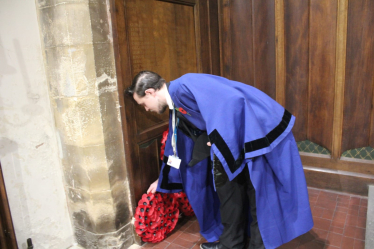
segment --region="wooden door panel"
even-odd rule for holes
[[[221,17],[220,21],[221,37],[221,53],[222,59],[221,64],[223,76],[233,80],[236,80],[256,87],[265,92],[275,99],[275,46],[274,5],[273,0],[259,1],[243,1],[221,0],[220,5]]]
[[[342,152],[350,149],[370,146],[374,147],[373,107],[374,61],[374,2],[369,0],[356,0],[354,1],[349,1],[348,18],[347,42],[346,76],[345,81],[344,110]]]
[[[159,174],[159,157],[160,139],[154,139],[149,142],[140,144],[138,148],[140,157],[139,155],[138,160],[139,160],[138,165],[139,169],[137,171],[141,173],[139,179],[142,185],[136,188],[135,196],[141,197],[143,193],[145,193],[149,187],[150,183],[154,182],[158,178]]]
[[[253,40],[252,9],[252,5],[247,3],[246,1],[230,1],[226,0],[221,3],[223,4],[222,9],[221,31],[222,33],[221,37],[222,41],[222,58],[223,56],[222,64],[222,71],[224,76],[233,80],[245,83],[250,85],[254,85],[253,60]],[[247,25],[243,25],[244,22]]]
[[[218,4],[216,0],[115,0],[115,14],[113,19],[117,70],[119,90],[124,90],[131,85],[132,78],[141,70],[150,70],[158,73],[167,81],[173,80],[187,73],[193,72],[212,73],[219,74],[219,40],[213,38],[218,36]],[[168,128],[168,110],[162,115],[146,112],[143,107],[138,106],[131,97],[121,96],[120,100],[123,106],[121,110],[125,143],[126,161],[133,193],[133,202],[136,203],[152,182],[157,179],[160,165],[159,151],[161,134]]]
[[[286,74],[285,107],[297,118],[293,130],[296,141],[303,141],[307,139],[308,113],[308,100],[309,66],[309,5],[308,1],[284,1],[284,14],[285,54]]]
[[[309,41],[310,45],[309,49],[310,59],[309,63],[310,67],[309,82],[309,90],[310,88],[309,98],[308,136],[310,140],[326,148],[330,151],[332,150],[332,131],[333,125],[334,105],[333,101],[334,97],[335,73],[335,52],[336,34],[337,0],[332,0],[326,1],[312,0],[310,3],[310,35],[311,39]]]
[[[129,0],[127,3],[127,10],[129,22],[129,42],[130,60],[133,76],[141,70],[150,70],[156,72],[169,81],[189,72],[197,72],[195,24],[194,17],[194,7],[175,3],[151,0]],[[168,120],[168,113],[166,112],[162,115],[154,113],[148,113],[140,106],[135,106],[136,128],[138,134],[150,129],[154,126]]]
[[[126,6],[129,29],[128,35],[129,47],[130,61],[132,77],[142,70],[150,70],[158,73],[167,81],[177,78],[186,73],[193,72],[198,72],[198,57],[196,28],[198,21],[195,16],[196,6],[194,2],[142,0],[127,0]],[[133,144],[135,152],[133,164],[134,170],[134,194],[136,201],[147,190],[150,184],[158,178],[159,170],[159,143],[161,134],[167,128],[168,118],[168,111],[161,115],[154,113],[146,112],[143,107],[137,105],[133,103],[127,108],[131,108],[133,117],[132,126],[127,129],[135,133]]]
[[[274,0],[261,0],[263,1],[252,0],[253,10],[253,34],[254,64],[254,86],[266,93],[275,100],[276,94],[276,82],[275,75],[276,77],[275,56],[275,19]]]

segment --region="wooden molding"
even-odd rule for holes
[[[301,155],[302,165],[307,166],[316,167],[325,169],[338,170],[362,174],[374,175],[374,162],[369,160],[355,159],[350,159],[344,158],[340,159],[336,159],[325,157],[308,156],[304,154],[305,155]]]
[[[158,137],[165,131],[168,127],[169,122],[167,121],[159,124],[139,133],[136,140],[137,143],[145,143]]]
[[[285,45],[284,12],[284,0],[275,0],[275,33],[276,55],[276,101],[283,106],[285,106],[285,101],[286,73],[285,50]]]
[[[368,186],[374,183],[374,177],[371,175],[361,174],[344,171],[335,170],[304,166],[304,170],[307,183],[308,187],[314,187],[322,189],[327,189],[354,194],[365,196],[369,195],[368,194]]]
[[[222,76],[230,79],[231,77],[232,58],[231,47],[231,37],[230,22],[231,24],[230,15],[230,0],[219,0],[219,5],[218,9],[219,13],[219,26],[220,48],[220,69]]]
[[[181,4],[185,5],[194,6],[198,0],[155,0],[157,1],[168,2],[172,3]]]
[[[334,109],[333,135],[332,142],[332,158],[339,158],[342,153],[341,149],[342,139],[343,116],[344,100],[345,71],[346,55],[347,28],[348,4],[348,0],[339,0],[338,3],[337,28],[336,41],[336,59],[335,82]]]
[[[335,159],[328,155],[318,155],[310,153],[300,153],[301,158],[308,186],[317,188],[334,190],[344,192],[366,196],[368,195],[367,189],[369,184],[374,184],[374,161],[350,158]]]

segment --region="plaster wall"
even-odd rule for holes
[[[15,231],[19,248],[26,248],[26,239],[31,237],[36,248],[60,249],[69,247],[74,244],[74,234],[69,215],[63,181],[59,144],[50,103],[44,67],[35,1],[13,0],[0,0],[0,158]]]

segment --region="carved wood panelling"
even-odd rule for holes
[[[274,98],[276,94],[275,81],[275,26],[274,21],[275,17],[273,0],[259,1],[240,1],[220,0],[220,6],[221,56],[221,68],[222,76],[235,80],[257,87]]]
[[[350,1],[346,0],[336,0],[320,1],[316,0],[296,1],[273,0],[269,1],[248,1],[220,0],[221,62],[223,76],[252,85],[264,91],[283,105],[297,117],[293,132],[297,141],[308,140],[325,148],[330,151],[331,156],[323,157],[316,154],[307,154],[302,156],[303,163],[315,167],[322,167],[372,175],[373,171],[368,169],[374,166],[373,162],[340,158],[344,151],[355,148],[374,146],[374,96],[374,2],[369,0]],[[346,191],[346,185],[339,188],[335,185],[330,188]],[[313,182],[315,178],[308,179]],[[307,176],[315,175],[311,173]]]
[[[307,139],[308,123],[308,101],[304,101],[308,99],[309,65],[309,5],[308,1],[284,1],[284,22],[285,50],[286,78],[285,105],[293,115],[297,117],[293,132],[297,141],[302,141]]]
[[[369,145],[374,147],[373,134],[373,103],[374,69],[374,2],[370,0],[356,0],[354,1],[349,1],[348,12],[347,49],[346,47],[347,55],[346,59],[345,78],[344,111],[343,124],[342,147],[342,152],[349,149],[364,147]]]

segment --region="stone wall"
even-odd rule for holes
[[[116,75],[110,17],[109,1],[97,0],[36,0],[38,12],[41,36],[44,52],[45,66],[51,103],[53,110],[61,152],[63,172],[68,205],[77,241],[82,246],[88,248],[119,248],[132,244],[133,240],[131,223],[131,206],[129,186],[126,171]]]
[[[59,146],[56,137],[56,131],[51,108],[44,68],[37,14],[34,1],[14,0],[1,0],[0,5],[0,159],[10,208],[18,246],[21,249],[26,249],[26,239],[31,237],[36,249],[60,249],[69,247],[75,243],[74,235],[68,210],[63,180]]]

